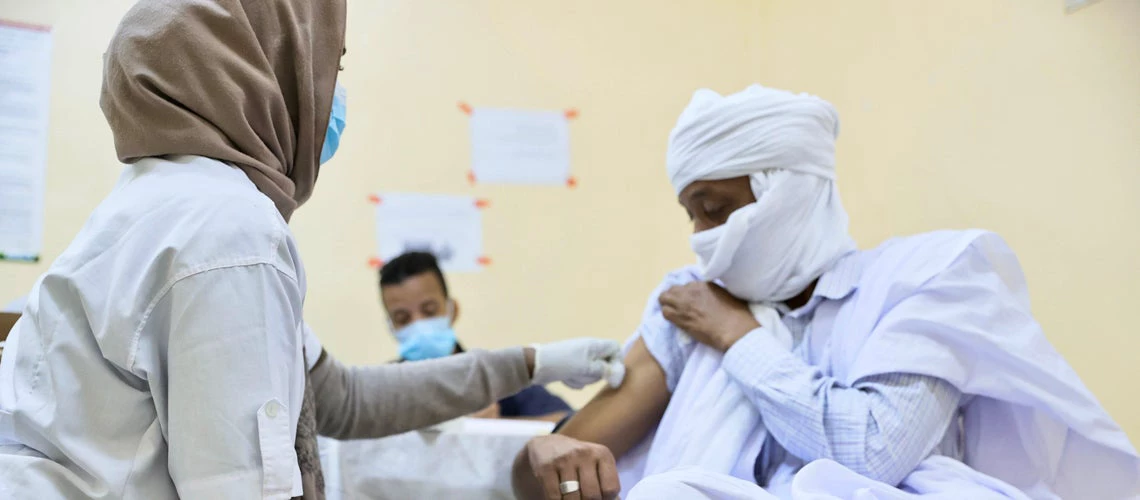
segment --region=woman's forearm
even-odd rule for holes
[[[422,428],[475,412],[502,398],[515,394],[530,385],[534,354],[520,347],[493,351],[472,351],[459,355],[425,361],[350,368],[325,353],[310,373],[316,405],[318,431],[322,435],[340,439],[355,439],[383,437]]]

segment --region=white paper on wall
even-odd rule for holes
[[[38,261],[41,251],[43,231],[43,219],[51,75],[51,33],[49,28],[4,21],[0,20],[0,260],[19,260]]]
[[[1071,13],[1098,1],[1099,0],[1064,0],[1065,7],[1066,13]]]
[[[380,261],[385,262],[403,253],[411,251],[424,251],[432,253],[438,258],[444,271],[451,272],[471,272],[480,270],[487,261],[483,253],[483,235],[481,207],[485,204],[472,197],[430,194],[396,193],[381,193],[372,198],[376,204],[376,229]]]
[[[472,108],[470,115],[470,130],[472,150],[472,180],[483,183],[527,184],[536,185],[566,185],[573,182],[571,177],[569,121],[567,112],[557,111],[522,110],[495,108]]]

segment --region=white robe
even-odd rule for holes
[[[947,231],[894,240],[859,256],[866,262],[857,292],[840,307],[831,339],[811,342],[810,356],[822,370],[849,387],[868,376],[902,372],[939,377],[972,397],[964,408],[965,463],[938,456],[926,459],[897,487],[867,479],[832,461],[816,460],[765,491],[754,484],[753,467],[766,433],[762,419],[719,365],[720,354],[702,345],[690,351],[667,410],[656,432],[618,462],[626,499],[670,498],[902,499],[918,495],[931,498],[1137,498],[1140,494],[1140,459],[1131,444],[1059,354],[1054,351],[1030,313],[1024,278],[1013,253],[997,235],[980,231]],[[926,286],[968,251],[979,252],[987,265],[969,269],[964,280],[939,283],[939,293],[926,293]]]

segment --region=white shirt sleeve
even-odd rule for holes
[[[650,295],[643,313],[641,322],[634,335],[626,344],[626,353],[637,337],[641,337],[647,349],[664,371],[668,390],[671,394],[675,389],[685,365],[696,346],[694,342],[684,340],[686,336],[678,328],[663,317],[658,299],[661,294],[672,287],[700,280],[699,270],[692,266],[671,271],[663,281]]]
[[[302,358],[301,291],[295,278],[270,265],[260,264],[213,269],[177,281],[163,300],[169,313],[169,335],[165,351],[166,387],[153,388],[156,394],[166,393],[165,421],[161,420],[167,443],[169,472],[180,497],[221,499],[288,498],[301,495],[301,479],[294,447],[296,428],[303,395],[305,365]]]
[[[304,345],[305,351],[304,353],[307,371],[311,371],[319,360],[323,347],[318,338],[308,325],[304,323],[303,327]]]
[[[821,459],[831,459],[866,477],[893,485],[900,483],[941,441],[954,418],[962,395],[952,384],[933,377],[903,373],[894,373],[864,378],[850,388],[792,354],[766,331],[757,329],[736,343],[726,354],[722,366],[759,410],[770,433],[788,452],[806,462]]]

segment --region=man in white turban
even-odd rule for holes
[[[611,498],[642,499],[781,499],[1032,498],[1140,498],[1140,460],[1130,442],[1046,339],[1030,311],[1025,281],[1014,254],[998,235],[982,231],[944,231],[891,240],[872,250],[856,251],[835,183],[834,144],[839,129],[835,108],[819,98],[755,86],[725,97],[708,90],[698,91],[671,134],[666,167],[680,202],[694,223],[691,245],[700,265],[672,272],[651,297],[640,327],[626,347],[627,376],[621,388],[604,391],[555,434],[533,439],[516,459],[513,480],[520,498],[575,499]]]

